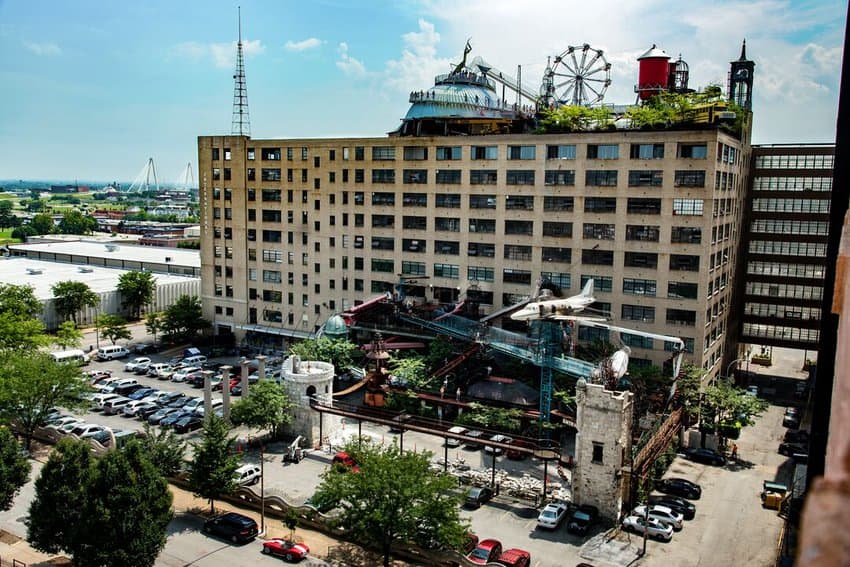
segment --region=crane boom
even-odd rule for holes
[[[535,104],[537,103],[539,96],[536,92],[530,91],[520,86],[516,79],[495,67],[484,60],[480,56],[476,56],[471,62],[470,67],[477,69],[486,76],[496,81]]]

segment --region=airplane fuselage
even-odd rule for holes
[[[581,311],[588,305],[594,302],[594,298],[574,298],[530,303],[520,310],[511,315],[511,318],[515,320],[529,320],[544,319],[559,316],[566,316],[575,314]]]

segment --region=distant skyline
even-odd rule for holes
[[[604,102],[629,105],[635,101],[638,56],[655,43],[675,59],[680,53],[690,67],[690,87],[725,84],[730,61],[738,58],[745,37],[748,57],[755,61],[753,144],[833,142],[847,2],[834,0],[722,0],[709,3],[692,0],[599,0],[595,2],[476,0],[340,1],[243,0],[240,4],[210,0],[125,2],[0,0],[0,79],[0,179],[132,181],[153,156],[160,181],[175,183],[191,161],[197,182],[197,135],[230,134],[237,31],[237,5],[241,6],[251,132],[254,138],[380,137],[397,128],[408,109],[408,93],[429,88],[434,78],[460,61],[467,38],[473,53],[513,76],[521,64],[523,85],[537,90],[548,57],[585,42],[606,52],[613,80]]]

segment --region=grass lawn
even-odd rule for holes
[[[0,246],[13,243],[19,243],[22,242],[18,239],[14,239],[10,236],[13,230],[12,228],[7,228],[9,229],[0,230]]]

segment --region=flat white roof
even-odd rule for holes
[[[59,282],[71,280],[84,282],[97,294],[115,291],[118,284],[120,276],[129,270],[65,263],[52,262],[36,260],[20,257],[5,257],[0,260],[0,283],[20,285],[28,285],[34,288],[34,294],[38,299],[43,301],[53,298],[52,286]],[[185,281],[189,279],[198,279],[186,276],[152,273],[157,284],[164,284]],[[34,272],[41,270],[40,274]]]
[[[196,250],[167,247],[142,246],[120,243],[101,243],[81,241],[58,242],[8,245],[11,250],[28,250],[82,257],[101,258],[117,258],[128,261],[135,261],[145,263],[166,263],[166,258],[170,258],[168,264],[195,268],[201,268],[200,250]]]

